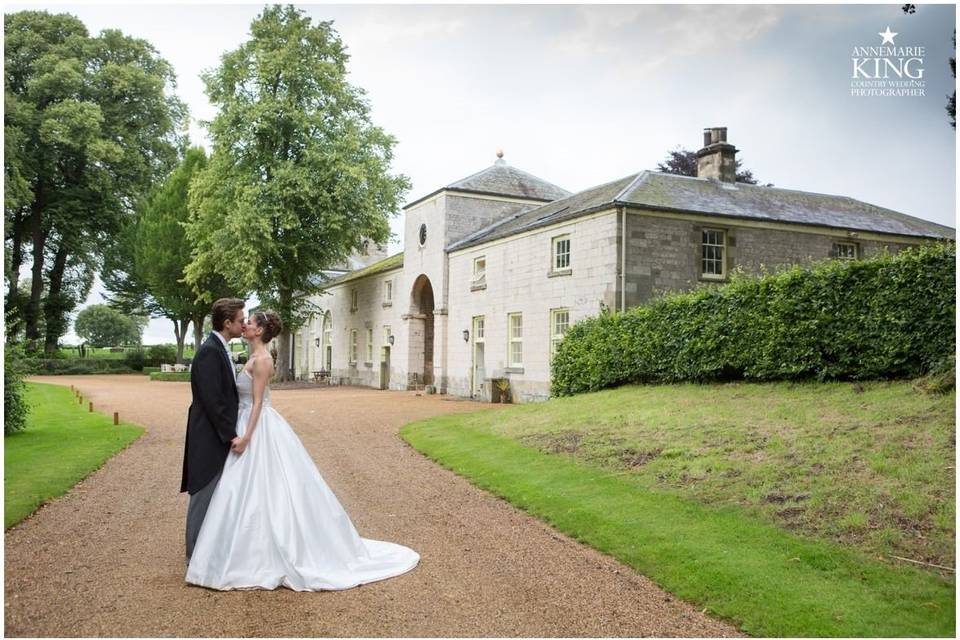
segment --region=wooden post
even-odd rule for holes
[[[119,416],[118,412],[114,412],[113,417],[113,423],[115,426],[119,424]]]
[[[89,403],[89,412],[93,412],[93,405],[92,401],[90,402]]]
[[[84,396],[80,395],[78,397],[78,404],[82,405],[83,401],[83,397]]]

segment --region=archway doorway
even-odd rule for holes
[[[409,338],[409,368],[411,385],[434,385],[433,375],[434,361],[434,293],[429,278],[425,275],[421,274],[414,282],[411,292],[410,311],[408,316]]]

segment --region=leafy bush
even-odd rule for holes
[[[146,351],[146,358],[151,362],[151,366],[158,366],[161,364],[174,364],[176,361],[176,347],[171,345],[152,345]]]
[[[129,368],[135,371],[142,371],[146,362],[146,356],[142,350],[137,350],[126,353],[123,359],[123,363]]]
[[[552,361],[552,394],[567,395],[633,382],[806,379],[863,379],[915,377],[925,374],[955,350],[955,246],[948,242],[908,248],[895,255],[885,254],[863,261],[828,260],[809,266],[795,266],[774,275],[736,277],[727,285],[669,295],[623,313],[605,313],[578,323],[569,330]]]
[[[142,370],[143,375],[144,374],[149,374],[162,371],[160,367],[144,366]]]
[[[150,381],[191,381],[190,372],[155,372],[150,374]]]
[[[26,371],[24,364],[24,355],[22,349],[19,345],[6,345],[4,352],[4,436],[21,431],[26,425],[26,421],[30,408],[24,396],[24,389],[23,376]]]

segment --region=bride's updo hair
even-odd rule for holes
[[[267,311],[258,311],[253,313],[258,325],[264,330],[261,338],[264,344],[268,343],[282,331],[283,326],[279,315],[268,309]]]

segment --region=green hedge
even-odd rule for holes
[[[151,381],[190,381],[191,379],[189,370],[184,372],[154,372],[149,374]]]
[[[147,374],[156,373],[161,371],[161,367],[157,366],[157,367],[144,366],[142,370],[142,373]]]
[[[35,375],[62,375],[95,374],[132,373],[132,369],[121,361],[108,359],[86,358],[26,358],[23,362],[26,374]]]
[[[552,394],[563,396],[634,382],[806,379],[843,380],[912,377],[924,374],[955,351],[955,246],[951,243],[935,243],[859,261],[828,260],[809,266],[795,266],[770,276],[735,276],[729,284],[665,296],[623,313],[605,313],[573,325],[561,343],[552,361]]]
[[[25,372],[25,359],[22,347],[17,344],[7,344],[4,350],[4,436],[20,431],[26,427],[27,422],[31,407],[25,396],[25,384],[22,379]]]

